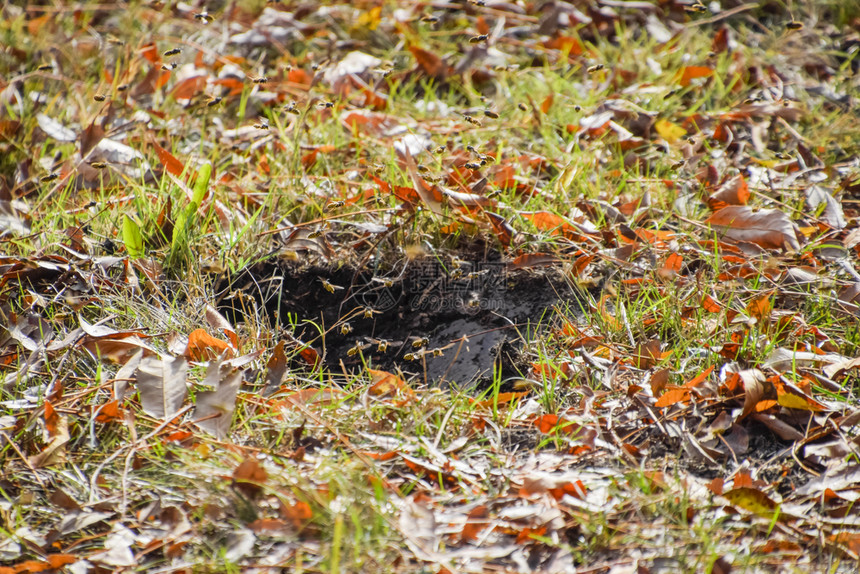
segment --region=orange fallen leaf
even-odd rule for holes
[[[662,408],[668,407],[683,401],[689,401],[691,394],[689,388],[674,388],[669,390],[668,390],[656,400],[655,407]]]
[[[228,357],[233,357],[233,351],[229,344],[208,334],[204,329],[196,329],[189,334],[188,341],[184,355],[189,360],[201,362],[211,360],[220,356],[226,352]]]
[[[678,82],[683,87],[688,87],[694,79],[713,76],[714,71],[712,68],[705,66],[685,66],[680,72],[678,76]]]
[[[396,394],[414,395],[413,391],[406,381],[394,374],[381,370],[367,369],[367,371],[372,377],[372,383],[368,390],[368,394],[379,397]]]

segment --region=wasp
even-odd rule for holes
[[[700,13],[707,12],[708,8],[704,4],[700,2],[684,8],[685,10],[692,13]]]
[[[393,286],[393,280],[389,278],[372,277],[372,281],[379,283],[381,283],[387,288],[389,288]]]
[[[207,102],[207,107],[213,107],[217,105],[222,101],[222,97],[218,96],[216,96]]]
[[[324,211],[330,211],[330,210],[342,207],[345,203],[345,201],[341,200],[337,200],[339,201],[334,201],[330,202],[325,206]]]
[[[374,314],[376,311],[369,307],[365,307],[363,311],[363,317],[366,318],[372,318]]]
[[[439,21],[439,17],[432,15],[423,15],[420,19],[420,21],[428,23],[435,23]]]
[[[591,74],[603,69],[605,68],[604,64],[598,64],[588,67],[587,69],[587,73]]]
[[[270,127],[269,122],[267,118],[260,118],[260,119],[259,123],[253,125],[257,129],[264,130],[268,130]]]
[[[479,163],[472,162],[468,162],[464,164],[465,169],[466,168],[475,171],[479,170],[481,168],[481,164]]]
[[[790,30],[799,30],[803,28],[804,28],[804,24],[802,22],[793,20],[786,24],[786,28]]]
[[[484,270],[470,272],[466,277],[467,280],[473,280],[488,273],[490,269],[482,269]]]
[[[441,357],[445,354],[444,353],[442,348],[436,348],[432,350],[432,353],[433,357]]]
[[[480,121],[469,115],[463,115],[464,120],[471,124],[479,127],[482,125]]]
[[[287,112],[287,113],[291,113],[295,115],[299,115],[301,112],[298,110],[296,102],[295,103],[294,101],[289,104],[283,107],[283,110]]]
[[[352,332],[353,329],[350,323],[346,322],[341,325],[340,329],[340,333],[343,335],[347,335]]]
[[[162,64],[162,68],[160,68],[164,71],[170,71],[176,68],[178,64],[174,63],[170,63],[168,64]]]
[[[90,164],[92,168],[99,169],[104,169],[108,167],[108,164],[105,162],[91,162]]]
[[[481,34],[481,35],[471,37],[468,41],[472,44],[476,44],[487,40],[489,35],[485,34]]]
[[[443,145],[441,145],[436,148],[435,148],[434,152],[438,154],[444,153],[447,149],[447,147]]]
[[[383,353],[387,352],[389,344],[390,343],[386,340],[378,340],[377,343],[377,352],[379,353]]]
[[[429,338],[425,337],[422,337],[412,342],[412,348],[415,349],[420,349],[426,347],[429,343]]]
[[[347,356],[354,356],[359,353],[365,348],[367,347],[367,345],[363,345],[359,342],[355,342],[357,343],[347,351]]]
[[[38,66],[37,70],[40,71],[49,71],[53,70],[53,65],[51,64],[43,64],[39,66]]]
[[[265,76],[263,76],[253,79],[253,83],[256,84],[261,84],[266,83],[270,80]]]
[[[493,119],[497,119],[500,117],[498,113],[494,111],[487,109],[483,112],[486,117]]]
[[[106,97],[105,95],[101,94],[95,94],[93,97],[93,99],[97,102],[101,102],[105,101]]]
[[[125,42],[117,37],[111,34],[107,34],[106,38],[109,43],[114,45],[121,46],[125,45]]]
[[[163,56],[168,57],[180,54],[182,50],[180,49],[182,48],[173,48],[168,50],[163,53]]]
[[[194,18],[204,23],[204,24],[208,24],[212,19],[212,18],[206,11],[202,11],[204,12],[194,14]]]
[[[417,360],[421,356],[417,353],[406,353],[403,358],[407,361],[413,361]]]
[[[337,290],[341,290],[345,287],[335,285],[331,283],[327,280],[321,277],[320,276],[320,280],[324,289],[330,293],[333,293]]]
[[[51,173],[40,178],[40,182],[46,183],[49,182],[53,181],[59,178],[59,174],[55,173]]]
[[[330,109],[334,107],[334,103],[329,101],[325,101],[320,103],[319,106],[324,109]]]

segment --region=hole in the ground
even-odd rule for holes
[[[400,369],[406,374],[417,375],[429,382],[482,387],[490,383],[494,375],[513,380],[529,369],[522,356],[522,344],[553,319],[553,309],[559,302],[577,313],[580,301],[559,269],[516,269],[499,259],[469,260],[465,255],[440,261],[428,258],[401,263],[386,271],[374,273],[372,268],[296,266],[275,261],[260,263],[241,272],[223,292],[235,294],[221,299],[219,307],[238,321],[242,318],[234,299],[237,291],[253,297],[282,326],[292,328],[297,339],[310,343],[323,359],[325,368],[338,372],[357,372],[363,365],[386,370]]]

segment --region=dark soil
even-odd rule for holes
[[[405,374],[418,375],[427,382],[484,387],[500,374],[502,379],[515,379],[527,368],[522,355],[523,343],[534,338],[535,329],[547,326],[553,318],[552,308],[558,303],[578,314],[579,300],[559,269],[514,269],[492,253],[478,261],[460,256],[461,261],[447,259],[441,262],[431,258],[410,261],[383,272],[367,268],[295,265],[272,260],[249,267],[223,286],[219,308],[235,321],[241,321],[241,307],[237,292],[252,296],[258,305],[263,305],[271,319],[292,332],[293,337],[311,345],[322,358],[325,368],[338,372],[357,372],[363,365],[386,370],[401,369]]]

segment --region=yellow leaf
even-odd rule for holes
[[[670,121],[665,119],[661,119],[656,122],[654,127],[658,134],[669,143],[674,143],[687,133],[685,129]]]
[[[382,8],[381,6],[377,6],[366,12],[363,12],[359,17],[357,21],[357,26],[359,27],[366,28],[372,31],[378,27],[381,21],[381,14]]]
[[[765,493],[755,488],[741,487],[726,492],[722,495],[734,506],[766,518],[772,518],[779,505],[768,497]]]

